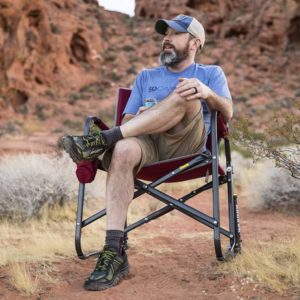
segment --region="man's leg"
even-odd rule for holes
[[[120,141],[115,145],[111,162],[108,172],[106,188],[107,231],[105,245],[99,256],[98,261],[94,270],[85,282],[84,287],[88,290],[103,290],[111,287],[115,285],[124,277],[129,273],[129,268],[127,256],[122,246],[124,234],[124,229],[129,203],[132,201],[134,189],[134,169],[141,161],[142,151],[138,143],[135,139],[128,138]]]
[[[78,137],[66,136],[63,140],[63,145],[65,149],[76,163],[82,160],[92,160],[100,155],[108,148],[123,138],[139,136],[145,134],[153,134],[167,131],[171,129],[176,131],[181,129],[192,120],[195,115],[201,110],[201,104],[200,100],[191,101],[187,101],[183,98],[175,91],[155,106],[135,117],[120,127],[115,127],[111,129],[104,131],[97,136],[84,136]]]
[[[138,143],[133,139],[128,138],[118,142],[115,146],[108,172],[106,187],[106,199],[107,221],[107,230],[124,230],[128,207],[133,197],[134,189],[134,169],[139,163],[141,159],[141,149]]]
[[[176,92],[172,92],[169,96],[159,103],[149,109],[138,115],[123,125],[121,125],[120,129],[124,138],[129,137],[138,136],[144,134],[153,134],[163,132],[178,127],[182,128],[192,120],[201,108],[201,102],[196,100],[197,101],[187,101],[183,98]]]

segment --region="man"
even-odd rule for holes
[[[196,53],[203,48],[205,41],[205,34],[203,26],[196,19],[189,16],[180,15],[171,20],[158,20],[155,25],[156,31],[160,34],[164,35],[160,57],[161,66],[156,68],[144,70],[137,77],[129,100],[124,112],[122,125],[100,133],[86,136],[66,136],[63,140],[63,146],[75,162],[95,159],[105,151],[102,162],[108,173],[106,191],[107,224],[106,241],[103,251],[99,255],[98,261],[94,270],[85,282],[84,287],[88,290],[103,290],[117,284],[129,271],[127,256],[122,246],[124,228],[128,207],[132,199],[134,191],[134,175],[145,165],[157,161],[199,152],[205,149],[206,138],[210,130],[210,117],[209,110],[217,110],[221,112],[225,121],[229,121],[232,116],[232,101],[225,76],[221,68],[217,66],[201,65],[195,63]],[[149,108],[143,106],[149,99],[153,99],[159,103]]]

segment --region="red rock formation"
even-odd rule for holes
[[[243,36],[253,41],[272,46],[280,46],[285,48],[289,42],[289,39],[295,39],[299,29],[299,3],[294,0],[283,1],[283,0],[274,2],[270,0],[266,1],[240,0],[183,0],[171,1],[165,0],[161,1],[155,0],[136,0],[136,15],[143,18],[157,19],[158,18],[171,18],[178,14],[189,14],[198,18],[205,26],[207,33],[217,38],[229,38]]]
[[[97,20],[94,16],[98,8],[96,4],[90,5],[90,11],[86,13],[87,5],[79,4],[72,0],[54,1],[39,0],[35,1],[25,0],[16,1],[8,0],[0,0],[0,8],[1,26],[0,30],[1,56],[1,79],[5,84],[5,88],[9,90],[12,98],[7,100],[15,102],[22,103],[22,101],[15,101],[14,98],[22,98],[25,102],[32,94],[45,91],[46,88],[63,89],[75,88],[91,80],[89,73],[83,68],[83,64],[93,65],[97,66],[101,60],[93,60],[93,56],[103,50],[101,35],[101,29],[98,25]],[[82,13],[82,19],[87,18],[81,21],[79,13]]]
[[[181,13],[193,15],[203,22],[207,34],[206,45],[199,59],[201,63],[221,64],[227,75],[233,95],[237,100],[235,105],[237,114],[247,111],[255,119],[254,124],[265,121],[268,109],[281,104],[287,108],[291,105],[295,96],[300,89],[299,82],[300,8],[299,1],[293,0],[266,1],[250,0],[173,0],[136,0],[136,18],[130,18],[119,13],[105,11],[98,5],[96,0],[0,0],[0,134],[5,132],[9,119],[13,120],[16,128],[22,133],[30,121],[39,121],[37,129],[44,130],[48,129],[46,125],[51,119],[52,130],[63,131],[68,129],[65,124],[73,128],[82,122],[83,116],[89,114],[97,109],[96,113],[111,115],[116,86],[128,86],[133,83],[135,76],[142,68],[156,65],[162,39],[154,32],[153,25],[156,18],[169,18]]]

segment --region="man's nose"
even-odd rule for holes
[[[168,32],[164,37],[163,42],[171,42],[172,38],[171,40],[171,36]]]

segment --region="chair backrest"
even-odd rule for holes
[[[119,88],[117,91],[116,107],[115,114],[115,124],[116,126],[120,126],[122,121],[122,114],[125,108],[131,93],[131,89],[125,88]]]
[[[120,126],[122,121],[122,114],[125,108],[131,93],[131,89],[127,88],[119,88],[117,92],[116,110],[115,117],[115,124],[116,126]],[[224,122],[221,114],[218,114],[217,127],[217,133],[218,139],[220,139],[228,135],[228,128],[225,122]],[[208,136],[207,143],[206,147],[210,150],[211,148],[211,140]]]

